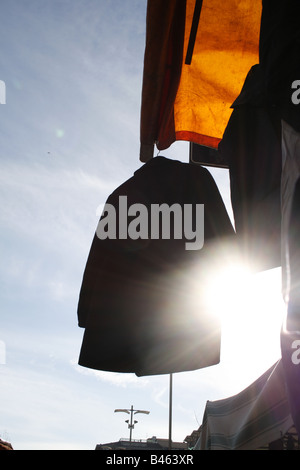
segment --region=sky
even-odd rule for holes
[[[117,408],[148,410],[149,415],[140,414],[132,434],[134,439],[146,439],[153,436],[167,438],[169,430],[169,376],[137,377],[133,374],[121,374],[91,370],[77,365],[83,332],[77,325],[77,305],[84,267],[103,204],[112,191],[131,176],[141,165],[139,158],[140,112],[145,34],[146,0],[2,0],[0,38],[0,84],[5,84],[5,103],[0,104],[0,302],[1,310],[0,333],[0,437],[11,442],[15,450],[93,450],[96,445],[130,437],[125,414],[113,412]],[[222,310],[231,314],[222,316],[223,328],[220,364],[201,370],[173,374],[172,436],[174,441],[181,441],[201,424],[206,401],[224,398],[240,392],[280,358],[279,335],[284,308],[280,290],[280,269],[257,275],[234,291],[227,291],[228,308],[223,298]],[[228,172],[221,169],[210,170],[217,183],[231,218]],[[186,162],[189,158],[188,143],[178,141],[161,155]]]

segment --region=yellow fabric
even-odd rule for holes
[[[180,81],[174,105],[174,121],[176,140],[185,140],[216,147],[222,136],[231,113],[230,106],[238,95],[248,72],[251,67],[258,62],[258,51],[261,11],[261,0],[227,0],[222,2],[218,0],[203,0],[197,35],[193,53],[191,65],[184,64],[195,4],[195,0],[186,0],[186,17],[183,62]]]

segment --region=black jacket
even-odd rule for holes
[[[83,278],[78,305],[78,316],[79,326],[85,328],[79,361],[80,365],[94,369],[121,372],[133,372],[139,375],[168,373],[202,368],[219,362],[220,346],[220,323],[206,306],[205,289],[208,280],[212,280],[213,260],[220,262],[227,253],[225,242],[235,235],[220,194],[210,173],[205,168],[160,157],[156,157],[141,167],[132,177],[113,192],[106,201],[115,207],[118,219],[119,196],[127,196],[128,207],[135,203],[144,204],[150,211],[151,205],[165,203],[170,206],[175,203],[184,204],[204,204],[204,247],[198,250],[186,250],[187,239],[130,239],[99,239],[96,233],[92,243]]]

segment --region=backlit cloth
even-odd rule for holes
[[[228,0],[222,3],[218,0],[163,0],[148,0],[147,9],[146,40],[143,75],[140,136],[141,144],[140,159],[145,162],[152,157],[154,144],[161,150],[166,149],[176,140],[184,140],[217,148],[231,113],[231,104],[239,94],[247,74],[251,67],[258,62],[259,35],[262,5],[260,0]],[[188,46],[190,42],[191,30],[196,5],[200,5],[201,9],[195,43],[190,61],[186,61]]]
[[[136,171],[134,175],[111,194],[107,201],[115,207],[118,215],[118,200],[120,195],[127,196],[129,206],[138,203],[145,205],[150,211],[150,205],[166,203],[170,208],[173,204],[204,204],[204,247],[198,250],[185,250],[186,238],[176,239],[171,235],[170,239],[99,239],[95,233],[85,269],[78,304],[78,322],[85,330],[78,364],[89,368],[117,372],[133,372],[137,375],[164,374],[201,368],[216,364],[220,359],[220,321],[210,310],[207,296],[207,282],[213,282],[214,269],[221,269],[227,261],[233,261],[230,247],[235,235],[220,194],[210,173],[205,168],[161,157],[156,157]],[[217,296],[218,285],[214,288]]]

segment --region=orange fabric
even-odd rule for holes
[[[191,64],[184,64],[196,0],[169,0],[165,1],[148,0],[147,26],[141,116],[141,149],[140,160],[147,161],[150,157],[155,142],[158,149],[162,150],[169,147],[175,140],[185,140],[216,148],[222,136],[231,113],[230,106],[240,92],[245,78],[251,66],[258,62],[258,50],[261,10],[261,0],[227,0],[223,3],[218,0],[203,0],[197,34]],[[159,37],[164,37],[164,48],[159,49]],[[158,29],[164,22],[167,27],[162,30]]]

